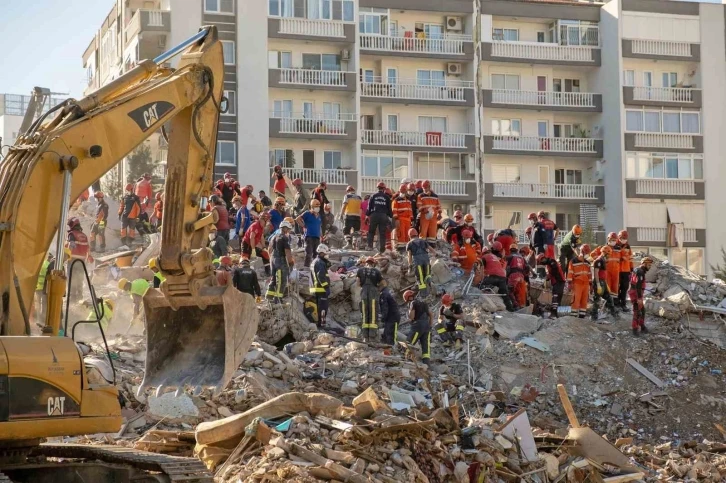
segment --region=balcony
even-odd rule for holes
[[[354,43],[356,27],[354,23],[350,23],[338,20],[333,20],[278,17],[268,17],[268,36],[272,38],[276,38],[332,42]]]
[[[124,45],[126,45],[139,34],[143,32],[170,32],[171,28],[171,11],[166,11],[142,9],[138,9],[133,16],[124,30]]]
[[[482,43],[482,60],[494,61],[575,66],[601,66],[601,52],[599,47],[576,45],[562,45],[551,43],[504,41],[493,40],[495,41]]]
[[[416,147],[430,152],[466,152],[471,153],[475,152],[475,138],[473,134],[432,132],[415,132],[372,130],[361,130],[361,142],[365,149],[401,150],[409,151]]]
[[[465,197],[473,200],[476,196],[476,186],[474,181],[458,180],[437,180],[431,179],[432,190],[441,197]],[[395,188],[400,184],[401,178],[370,176],[363,176],[361,192],[366,193],[373,193],[377,191],[377,186],[378,182],[383,181],[387,186]]]
[[[484,89],[483,94],[483,103],[485,107],[502,108],[527,109],[580,112],[602,112],[602,94],[575,92],[529,91],[506,89]]]
[[[381,8],[395,10],[415,10],[429,12],[433,12],[470,14],[474,12],[473,3],[469,0],[448,0],[444,2],[439,0],[359,0],[360,7],[368,7]]]
[[[629,241],[631,246],[666,246],[668,237],[668,227],[628,227],[627,229],[631,236]],[[705,229],[683,228],[683,242],[685,246],[705,246]],[[632,238],[633,234],[635,234],[635,239]]]
[[[513,201],[530,202],[534,199],[550,199],[558,201],[565,201],[577,203],[604,204],[605,198],[604,186],[588,184],[552,184],[530,183],[485,183],[485,201]]]
[[[696,62],[700,61],[700,44],[676,41],[662,40],[632,39],[622,39],[622,56],[626,58],[637,58],[659,60],[679,60],[692,62]]]
[[[682,199],[705,200],[705,183],[701,180],[659,179],[626,179],[626,198],[665,199]]]
[[[416,79],[400,79],[395,83],[383,82],[382,78],[375,78],[370,82],[361,82],[361,101],[366,102],[384,102],[410,104],[463,106],[474,107],[474,83],[470,81],[462,81],[446,80],[440,85],[421,85]]]
[[[351,141],[357,139],[357,114],[330,114],[308,113],[287,113],[271,112],[269,122],[270,137],[308,139],[322,139]]]
[[[601,139],[587,138],[539,137],[518,136],[484,135],[484,153],[489,154],[503,154],[549,156],[590,157],[603,157],[603,143]]]
[[[654,149],[677,153],[703,153],[703,135],[672,133],[639,133],[625,132],[624,137],[626,151],[638,151]]]
[[[355,92],[357,77],[356,72],[331,71],[327,70],[296,69],[269,69],[269,87],[292,88],[306,89],[310,90],[315,89],[343,91]]]
[[[472,39],[472,35],[454,35],[448,34],[440,38],[423,38],[415,37],[411,31],[398,35],[388,35],[360,34],[360,44],[361,54],[378,55],[387,55],[434,58],[463,61],[472,60],[474,52]]]
[[[335,169],[292,168],[285,167],[284,170],[286,175],[291,179],[301,178],[305,185],[316,185],[324,180],[328,185],[339,186],[355,185],[357,176],[357,171],[353,170]],[[270,168],[270,177],[273,174]]]
[[[701,89],[686,88],[682,87],[669,88],[665,87],[627,86],[623,86],[623,102],[627,105],[655,106],[672,107],[685,107],[698,108],[702,107],[702,93]]]

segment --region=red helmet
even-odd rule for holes
[[[226,179],[230,179],[232,178],[231,173],[227,172],[225,172],[223,177]]]
[[[230,266],[232,265],[232,261],[231,257],[227,256],[224,256],[220,258],[220,265],[225,266]]]
[[[487,235],[487,241],[491,244],[493,241],[494,235],[491,233]]]
[[[409,238],[415,237],[418,236],[418,233],[416,229],[415,228],[411,228],[408,230],[408,234]]]
[[[423,184],[423,181],[421,180],[417,180],[415,184],[416,189],[421,189]]]
[[[382,190],[384,190],[386,187],[385,183],[381,181],[377,183],[377,189]]]
[[[324,181],[320,181],[319,186],[319,187],[323,188],[327,188],[327,183]]]
[[[125,186],[125,191],[133,191],[133,184],[129,183]]]
[[[407,186],[407,189],[411,191],[415,191],[416,187],[417,186],[413,183],[409,183]]]
[[[274,167],[274,172],[276,173],[282,171],[282,166],[278,165],[277,165],[275,166]]]
[[[348,187],[347,185],[346,192],[354,192],[355,190],[355,188],[354,187],[349,185]]]
[[[537,255],[536,260],[537,264],[543,264],[544,260],[547,258],[545,254],[544,253],[540,253],[542,254]]]
[[[404,183],[399,186],[399,192],[403,193],[406,192],[407,188],[407,184]]]
[[[292,183],[295,186],[302,186],[303,184],[303,183],[302,179],[298,178],[297,178],[293,180]]]
[[[68,219],[67,224],[70,229],[72,229],[78,226],[80,226],[80,222],[78,218],[74,217],[70,217],[72,218]]]
[[[528,220],[536,220],[537,218],[537,214],[533,212],[528,215]]]
[[[610,232],[608,235],[608,240],[616,240],[617,238],[617,234],[614,232]]]
[[[446,293],[442,296],[441,301],[442,305],[448,306],[449,305],[453,302],[453,298],[451,294]]]
[[[526,228],[525,232],[527,236],[531,236],[532,232],[532,228],[531,226]]]
[[[473,235],[472,231],[470,230],[463,230],[462,233],[462,238],[466,239],[467,238],[471,238]]]
[[[155,197],[155,198],[157,201],[161,201],[162,197],[162,193],[160,192],[158,192]]]
[[[627,240],[628,238],[628,233],[626,230],[622,230],[618,233],[618,237],[623,240]]]
[[[408,302],[413,300],[415,296],[415,294],[413,290],[406,290],[403,295],[403,297],[404,301]]]
[[[585,255],[587,255],[591,253],[591,248],[589,244],[583,244],[580,249],[582,254]]]
[[[94,193],[94,197],[97,198],[104,198],[104,193],[101,191],[97,191]]]
[[[501,252],[503,248],[502,244],[500,242],[496,241],[494,241],[491,246],[491,250]]]
[[[481,251],[482,255],[486,254],[490,252],[490,250],[489,246],[484,246]]]
[[[365,263],[368,264],[375,265],[377,264],[377,260],[374,257],[370,256],[371,257],[367,257]]]
[[[430,189],[431,187],[431,182],[428,180],[424,180],[422,183],[422,188],[425,189]]]
[[[454,213],[454,219],[463,218],[463,214],[461,210],[456,210]]]
[[[544,211],[540,211],[539,213],[538,211],[537,218],[545,218],[546,216],[545,212]]]
[[[531,252],[530,248],[527,246],[523,246],[519,251],[521,255],[526,256],[528,256]]]

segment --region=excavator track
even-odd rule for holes
[[[32,450],[31,456],[38,456],[92,460],[98,460],[108,463],[126,465],[142,470],[162,473],[172,482],[197,483],[213,483],[213,476],[199,459],[193,458],[166,455],[136,450],[117,446],[103,445],[98,446],[74,444],[44,443]],[[4,480],[0,476],[0,483]]]

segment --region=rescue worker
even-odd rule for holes
[[[310,201],[310,210],[306,211],[297,217],[295,221],[300,226],[304,233],[305,237],[305,248],[306,254],[304,264],[305,267],[309,267],[312,260],[317,252],[317,248],[320,243],[322,232],[322,218],[320,213],[321,203],[316,198]]]
[[[430,363],[430,330],[433,324],[433,315],[428,305],[422,300],[415,298],[415,293],[411,290],[406,290],[403,296],[405,302],[409,303],[408,314],[408,318],[411,323],[411,330],[408,337],[408,342],[413,345],[419,343],[422,350],[422,362],[427,365]]]
[[[442,230],[443,234],[443,239],[445,239],[448,243],[453,244],[458,243],[458,239],[454,243],[454,235],[456,230],[462,223],[448,217],[444,217],[440,222],[438,228]],[[463,215],[458,219],[463,222]]]
[[[332,212],[332,206],[329,202],[328,204],[324,205],[323,210],[321,226],[321,238],[325,238],[331,229],[334,225],[335,221],[335,216]]]
[[[270,221],[271,229],[273,232],[279,228],[282,221],[288,216],[289,216],[285,209],[286,202],[284,197],[278,196],[275,200],[274,204],[274,208],[269,212],[270,216]]]
[[[577,224],[572,227],[572,228],[562,239],[560,246],[560,264],[566,275],[569,269],[569,265],[575,256],[575,250],[582,245],[581,240],[582,228]]]
[[[645,309],[644,300],[645,278],[646,273],[651,267],[654,260],[650,257],[646,257],[641,260],[641,265],[633,271],[630,277],[630,289],[628,294],[633,306],[632,332],[634,336],[638,336],[639,329],[641,333],[649,332],[645,325]]]
[[[325,192],[327,189],[327,183],[324,181],[320,181],[317,187],[312,190],[311,194],[311,198],[318,201],[321,206],[330,203],[327,197]]]
[[[569,289],[573,294],[572,311],[572,315],[584,319],[587,313],[587,308],[591,284],[591,268],[590,263],[586,260],[586,256],[590,253],[590,246],[586,244],[580,248],[576,248],[573,257],[568,263],[568,269],[566,275]]]
[[[94,196],[97,201],[97,207],[95,219],[90,228],[90,247],[91,251],[105,252],[106,247],[105,230],[109,212],[109,206],[105,200],[103,192],[99,191],[95,191]],[[98,251],[96,244],[98,240]]]
[[[614,232],[609,232],[607,240],[607,246],[611,248],[612,252],[607,259],[607,281],[609,290],[611,295],[614,299],[618,297],[620,274],[621,260],[621,246],[618,240],[617,234]]]
[[[486,275],[480,284],[480,288],[487,285],[496,287],[501,295],[507,311],[514,311],[513,304],[508,289],[506,272],[499,257],[488,247],[486,246],[482,248],[482,255],[481,259],[483,268]]]
[[[249,294],[259,302],[261,299],[261,290],[256,271],[251,268],[249,259],[243,257],[240,261],[239,266],[233,271],[232,278],[232,283],[235,288],[241,292]]]
[[[254,190],[253,186],[248,184],[244,188],[240,190],[240,195],[241,201],[243,206],[249,209],[251,205],[252,206],[258,201],[254,196],[253,192]]]
[[[285,193],[287,185],[287,180],[282,167],[283,166],[277,165],[273,169],[273,173],[271,177],[274,181],[273,186],[273,194],[281,197],[285,198]]]
[[[546,234],[543,225],[538,221],[536,213],[533,212],[528,215],[530,226],[527,231],[530,235],[530,243],[535,255],[535,260],[538,260],[540,254],[545,254],[546,248]],[[537,276],[542,279],[546,278],[546,272],[545,267],[537,263],[536,268]]]
[[[463,222],[455,227],[452,234],[450,243],[459,243],[462,238],[462,230],[470,230],[472,233],[472,237],[474,241],[483,247],[484,245],[484,240],[473,225],[474,221],[474,218],[472,214],[467,213],[467,214],[463,216]],[[490,234],[487,238],[489,241],[490,236],[493,241],[493,234]]]
[[[329,310],[330,282],[328,271],[330,263],[327,259],[330,250],[326,244],[321,244],[317,246],[317,256],[310,267],[311,283],[309,291],[315,298],[318,316],[316,325],[319,328],[326,326],[326,317]]]
[[[467,277],[478,260],[481,249],[481,246],[472,239],[473,234],[471,230],[465,229],[462,233],[462,240],[456,249],[459,254],[459,264],[464,271]]]
[[[127,245],[133,244],[135,239],[135,229],[138,217],[141,210],[141,203],[139,197],[133,193],[133,185],[129,183],[125,188],[125,194],[119,205],[118,216],[122,224],[120,233],[122,244]]]
[[[361,209],[362,199],[355,191],[354,186],[347,186],[339,217],[344,226],[343,231],[346,243],[345,248],[347,249],[352,247],[353,234],[360,232],[361,226]]]
[[[227,256],[228,254],[227,240],[220,234],[216,227],[212,227],[208,235],[209,241],[209,247],[214,254],[215,259],[219,259],[224,256]]]
[[[518,307],[523,307],[527,305],[528,282],[530,269],[522,255],[519,252],[517,245],[510,246],[510,254],[506,258],[506,270],[508,287],[512,296]]]
[[[98,302],[103,302],[98,304],[98,309],[102,314],[100,320],[102,330],[106,333],[113,317],[114,307],[115,309],[115,304],[113,300],[102,299],[98,299]],[[94,321],[99,320],[98,315],[93,308],[92,304],[90,304],[91,310],[87,316],[86,321]]]
[[[273,206],[273,202],[272,201],[266,194],[264,190],[260,190],[258,193],[258,197],[264,208],[269,208]],[[284,201],[284,197],[282,197],[283,199]]]
[[[438,320],[434,327],[439,337],[445,345],[449,345],[454,341],[456,350],[462,347],[464,327],[463,322],[464,314],[462,306],[460,304],[453,302],[453,296],[449,294],[444,294],[441,299],[441,304],[438,315]]]
[[[502,244],[503,249],[502,249],[505,256],[510,254],[510,249],[512,244],[516,243],[516,233],[510,228],[506,228],[497,230],[493,234],[493,241],[497,241]]]
[[[386,232],[393,216],[390,197],[385,193],[386,187],[384,182],[377,183],[377,192],[370,197],[366,213],[366,217],[368,218],[369,228],[367,239],[368,249],[373,251],[373,238],[378,231],[378,249],[379,253],[384,253],[386,242]]]
[[[367,241],[367,235],[369,231],[369,227],[368,218],[366,215],[368,208],[371,195],[367,193],[363,198],[361,205],[361,231],[360,229],[361,238],[365,238]]]
[[[131,324],[140,315],[141,311],[143,298],[149,289],[151,284],[146,279],[140,278],[130,281],[125,278],[121,278],[118,283],[118,288],[130,294],[134,304],[134,309]]]
[[[398,304],[391,290],[384,280],[380,294],[379,301],[381,312],[381,317],[384,328],[383,337],[383,343],[391,345],[396,344],[398,332],[398,326],[401,316]]]
[[[264,239],[265,228],[269,220],[269,213],[262,213],[256,222],[251,225],[244,235],[242,243],[242,254],[248,259],[253,259],[259,255],[262,259],[266,275],[270,276],[270,263],[269,254],[265,248]]]
[[[165,276],[161,273],[158,260],[157,258],[153,258],[149,261],[148,265],[150,269],[154,274],[153,283],[153,288],[160,288],[161,283],[166,280]]]
[[[215,271],[218,286],[226,286],[231,284],[232,272],[232,258],[228,256],[224,256],[219,259],[219,267]]]
[[[47,288],[48,274],[54,269],[55,263],[55,257],[49,252],[46,257],[41,266],[36,284],[35,293],[36,297],[35,297],[37,308],[37,316],[36,321],[42,325],[45,320],[47,307]]]
[[[437,222],[441,215],[441,205],[437,194],[432,191],[430,180],[424,180],[422,183],[423,192],[418,195],[417,204],[417,208],[419,212],[420,234],[421,238],[426,240],[430,245],[434,245],[437,237]]]
[[[617,314],[607,283],[608,276],[607,271],[607,259],[612,253],[612,248],[608,246],[604,246],[600,250],[596,249],[591,254],[594,259],[593,266],[594,270],[593,297],[593,306],[591,316],[591,321],[597,321],[600,302],[601,298],[605,299],[606,306],[609,310],[612,316],[616,316]]]
[[[293,216],[298,216],[303,213],[308,205],[308,198],[303,188],[303,182],[301,178],[297,178],[292,181],[292,183],[295,190],[293,205]]]
[[[154,223],[157,230],[159,230],[161,226],[163,217],[163,194],[160,192],[156,194],[156,201],[154,207]]]
[[[212,205],[212,209],[218,213],[218,219],[215,225],[219,236],[223,237],[225,241],[229,240],[230,225],[229,222],[229,214],[224,201],[222,198],[216,195],[212,195],[209,200]]]
[[[407,189],[406,194],[408,198],[411,202],[412,216],[412,227],[416,227],[418,211],[417,210],[417,197],[415,185],[414,183],[407,183]]]
[[[555,259],[555,240],[557,239],[559,232],[557,225],[547,217],[545,211],[540,211],[537,215],[537,220],[539,225],[539,229],[544,233],[544,240],[545,250],[544,252],[548,259]]]
[[[538,265],[545,266],[547,273],[547,277],[546,279],[550,284],[552,292],[552,301],[551,305],[550,318],[557,318],[559,305],[562,299],[566,282],[564,274],[557,260],[549,257],[545,253],[538,255],[537,259]]]
[[[399,187],[399,192],[395,194],[392,203],[393,222],[395,231],[396,243],[396,248],[400,251],[404,251],[410,239],[408,233],[411,228],[411,224],[413,217],[412,203],[407,193],[407,185],[403,184]]]
[[[408,234],[410,240],[406,247],[408,263],[409,267],[413,268],[419,291],[422,297],[428,296],[428,284],[431,278],[431,270],[429,253],[435,254],[434,250],[430,247],[426,241],[421,238],[415,228],[410,228]]]
[[[276,303],[281,303],[286,291],[288,279],[291,267],[295,264],[292,254],[289,235],[292,229],[292,225],[288,220],[283,220],[280,224],[279,232],[272,235],[270,240],[272,264],[272,277],[267,288],[266,296],[273,299]]]
[[[234,180],[230,173],[225,173],[223,179],[217,185],[226,206],[229,207],[231,206],[231,201],[238,195]]]
[[[633,268],[632,255],[632,250],[628,242],[628,234],[626,230],[621,230],[618,234],[618,238],[620,246],[620,269],[618,293],[618,300],[616,303],[623,312],[628,312],[627,301],[626,303],[630,277]]]
[[[364,341],[376,340],[378,336],[378,315],[377,304],[379,297],[379,288],[383,281],[380,271],[375,267],[376,263],[376,259],[372,257],[368,257],[365,261],[365,267],[358,269],[356,276],[361,287],[362,336]]]
[[[89,244],[87,236],[83,232],[79,219],[75,217],[71,217],[68,221],[67,224],[69,228],[67,234],[67,246],[70,251],[70,258],[75,259],[88,260],[89,252]]]
[[[140,207],[142,211],[150,212],[152,208],[153,188],[151,181],[151,176],[149,173],[145,173],[137,180],[134,194],[140,199]]]

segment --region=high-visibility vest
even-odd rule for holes
[[[46,258],[41,267],[36,286],[36,291],[40,291],[44,289],[45,285],[45,281],[50,263]]]
[[[150,285],[148,281],[144,279],[137,279],[131,282],[131,289],[130,291],[132,294],[138,295],[143,297],[150,287]]]

